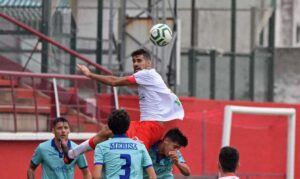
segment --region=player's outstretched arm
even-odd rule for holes
[[[152,165],[150,168],[149,166],[146,170],[146,171],[148,175],[149,179],[157,179],[155,171]]]
[[[119,77],[111,75],[101,75],[93,73],[84,65],[77,64],[77,66],[82,73],[86,76],[90,78],[98,81],[107,85],[114,86],[124,86],[132,84],[128,81],[128,77]]]
[[[35,172],[36,166],[32,164],[32,163],[31,161],[28,169],[27,172],[27,179],[34,179],[35,177]]]

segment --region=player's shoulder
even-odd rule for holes
[[[38,148],[42,149],[50,147],[52,143],[52,139],[45,141],[40,143],[38,146]]]
[[[136,145],[138,149],[142,150],[147,148],[145,146],[143,143],[143,142],[136,138],[129,138],[128,141]]]
[[[153,68],[149,69],[145,69],[137,71],[139,72],[134,73],[135,76],[159,76],[159,75],[155,69]]]

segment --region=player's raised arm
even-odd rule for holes
[[[133,84],[128,80],[129,77],[127,76],[123,77],[119,77],[111,75],[101,75],[93,73],[84,65],[77,64],[77,66],[82,73],[86,76],[90,78],[98,81],[104,84],[112,86],[124,86]]]

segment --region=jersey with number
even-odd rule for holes
[[[41,143],[38,147],[37,147],[34,153],[31,161],[33,165],[38,166],[41,162],[42,166],[42,179],[51,179],[55,178],[64,179],[73,179],[74,177],[74,170],[76,164],[79,168],[83,169],[88,167],[86,159],[84,155],[81,155],[73,160],[70,164],[66,165],[64,162],[63,157],[63,153],[60,152],[55,144],[55,143],[54,139]],[[68,144],[69,148],[74,148],[77,144],[73,143],[75,142],[68,141]]]
[[[157,179],[174,179],[174,177],[172,173],[172,164],[173,166],[172,160],[168,157],[161,157],[158,152],[158,144],[155,144],[150,148],[149,153],[152,160],[154,169],[157,176]],[[181,163],[185,163],[185,161],[180,151],[178,149],[177,151],[178,161]],[[147,179],[148,177],[148,176],[145,172],[144,174],[144,179]]]
[[[176,119],[183,119],[184,115],[184,111],[181,103],[176,95],[167,87],[160,74],[157,73],[155,69],[145,69],[137,72],[133,74],[135,80],[138,85],[139,100],[141,116],[141,121],[168,121]]]
[[[94,165],[103,165],[103,177],[110,179],[141,179],[143,176],[143,169],[152,166],[152,162],[150,157],[144,145],[138,142],[131,139],[124,135],[115,135],[114,137],[104,142],[98,144],[94,152]]]

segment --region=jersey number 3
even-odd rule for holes
[[[129,179],[130,177],[130,172],[131,160],[131,156],[128,154],[121,154],[120,157],[121,159],[125,159],[125,164],[121,166],[121,169],[125,170],[125,174],[124,175],[120,175],[120,179]]]

